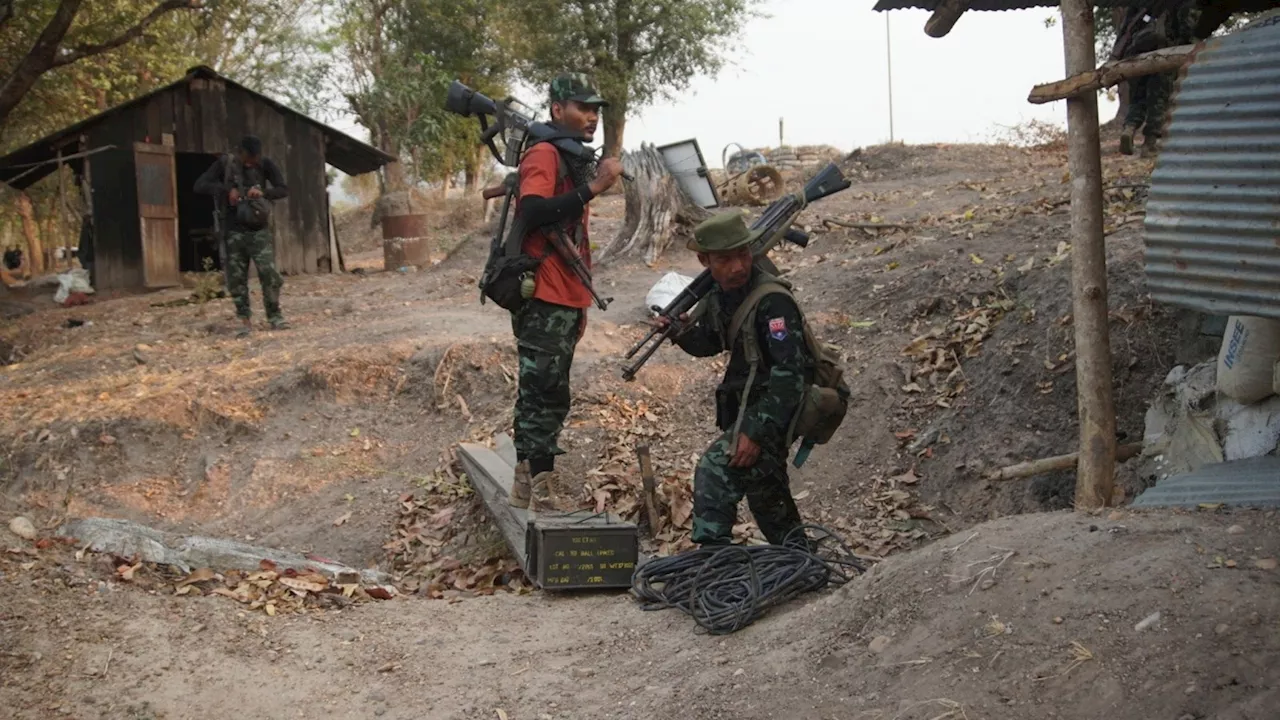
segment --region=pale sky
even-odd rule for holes
[[[1061,23],[1046,28],[1045,18],[1057,17],[1057,9],[1046,8],[1005,12],[967,12],[945,38],[930,38],[922,29],[930,13],[920,10],[874,12],[874,0],[768,0],[761,8],[769,17],[749,23],[729,64],[714,78],[697,78],[681,96],[632,113],[624,137],[624,148],[635,149],[643,142],[661,145],[695,137],[710,167],[720,167],[723,148],[733,141],[749,148],[777,146],[779,117],[784,118],[784,141],[791,145],[829,144],[846,151],[890,140],[885,20],[888,15],[891,42],[894,139],[912,144],[943,142],[987,142],[1005,127],[1036,119],[1065,127],[1065,102],[1034,106],[1025,100],[1033,85],[1064,78]],[[541,104],[540,92],[525,88],[516,94],[535,108]],[[339,120],[334,125],[364,139],[368,133],[349,120]],[[1103,122],[1114,114],[1116,105],[1102,98],[1100,112]]]
[[[696,137],[709,164],[718,168],[723,147],[733,141],[748,147],[777,146],[779,117],[784,118],[784,140],[789,145],[829,144],[845,150],[885,142],[890,138],[886,15],[889,19],[892,74],[894,139],[911,143],[988,141],[1000,128],[1035,118],[1065,126],[1065,102],[1036,106],[1025,101],[1033,85],[1063,78],[1064,68],[1061,24],[1046,29],[1045,18],[1056,17],[1056,9],[966,13],[947,36],[936,40],[922,31],[929,13],[921,10],[875,13],[873,0],[770,0],[763,8],[771,17],[748,24],[738,57],[714,79],[700,78],[678,100],[648,108],[628,122],[624,146],[634,150],[642,141],[660,144]],[[1105,103],[1101,111],[1104,121],[1115,111],[1114,104]]]

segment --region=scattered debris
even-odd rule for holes
[[[13,534],[26,540],[35,540],[37,536],[37,531],[33,523],[27,517],[19,516],[12,519],[9,523],[9,529]]]
[[[329,561],[312,559],[293,552],[255,546],[233,541],[197,536],[177,536],[124,520],[96,518],[69,521],[57,530],[57,537],[76,539],[78,544],[94,552],[137,559],[133,561],[174,567],[185,573],[200,567],[227,568],[246,572],[259,569],[263,562],[269,562],[282,573],[315,572],[331,577],[353,569]],[[359,572],[364,582],[371,584],[386,584],[391,579],[384,573],[370,568]]]
[[[1134,628],[1135,632],[1142,632],[1150,628],[1158,622],[1161,618],[1161,613],[1156,611],[1135,624]]]

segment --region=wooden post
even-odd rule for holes
[[[660,530],[660,517],[657,509],[656,490],[656,483],[648,445],[641,445],[636,448],[641,476],[644,502],[649,536],[653,538]]]
[[[1034,104],[1042,104],[1113,86],[1143,76],[1177,70],[1192,59],[1196,45],[1183,45],[1153,51],[1117,61],[1105,63],[1098,68],[1055,82],[1035,86],[1029,95],[1028,102]]]
[[[941,38],[949,33],[963,13],[967,11],[970,4],[970,0],[941,0],[925,25],[926,34],[935,38]]]
[[[781,116],[779,119],[779,139],[778,143],[779,149],[785,145],[784,140],[784,132],[783,130],[784,126],[783,119]]]
[[[1112,373],[1109,341],[1106,258],[1104,234],[1101,153],[1097,98],[1094,92],[1067,98],[1069,163],[1071,190],[1072,283],[1076,352],[1078,413],[1080,426],[1080,447],[1075,498],[1077,509],[1104,507],[1111,502],[1116,458],[1116,422],[1112,392]],[[1088,0],[1061,0],[1067,77],[1095,69],[1093,8]]]

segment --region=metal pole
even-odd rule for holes
[[[1111,353],[1109,340],[1106,253],[1104,236],[1101,156],[1097,94],[1089,92],[1067,99],[1072,257],[1072,282],[1080,446],[1075,497],[1076,509],[1103,508],[1111,502],[1116,460],[1116,421],[1113,398]],[[1091,0],[1061,0],[1066,68],[1066,77],[1095,70],[1094,23]]]
[[[887,67],[888,89],[888,101],[890,140],[891,144],[895,138],[894,131],[892,77],[891,47],[890,24],[890,13],[884,13],[886,29],[886,45]]]

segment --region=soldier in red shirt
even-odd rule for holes
[[[521,159],[516,211],[531,230],[522,242],[523,253],[542,260],[535,272],[532,296],[513,314],[512,323],[518,350],[518,394],[514,411],[514,440],[518,462],[509,501],[514,506],[528,508],[532,502],[534,511],[555,509],[550,493],[554,481],[555,457],[565,452],[556,443],[570,408],[569,375],[576,345],[586,328],[586,311],[592,300],[590,292],[553,248],[548,233],[563,232],[576,245],[585,265],[590,269],[589,215],[588,202],[614,185],[623,168],[617,158],[604,158],[598,163],[594,179],[576,177],[578,171],[550,141],[532,145]],[[608,105],[583,76],[567,74],[556,77],[550,84],[551,125],[588,143],[593,140],[601,108]]]

